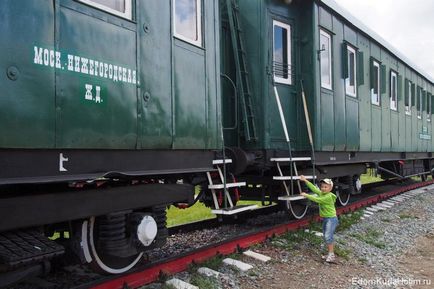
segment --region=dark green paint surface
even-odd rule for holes
[[[249,65],[252,79],[256,113],[260,137],[255,148],[287,149],[284,139],[283,130],[274,95],[271,69],[272,47],[272,23],[274,19],[291,25],[292,37],[292,61],[294,76],[293,85],[276,84],[279,92],[289,134],[295,150],[308,150],[307,133],[301,98],[300,80],[303,80],[314,134],[315,150],[322,151],[428,151],[433,149],[433,140],[422,140],[419,136],[424,126],[430,135],[432,130],[432,122],[427,121],[425,111],[421,120],[417,119],[414,106],[411,116],[406,116],[402,86],[406,78],[432,91],[432,84],[399,60],[380,44],[348,23],[339,15],[327,8],[310,1],[296,2],[286,6],[282,1],[264,0],[239,1]],[[333,85],[332,90],[321,88],[319,54],[319,28],[330,32],[332,36],[332,63]],[[346,95],[342,55],[343,42],[357,49],[357,97]],[[372,58],[380,62],[382,68],[380,106],[371,103],[370,64]],[[390,69],[398,72],[398,112],[390,111]],[[223,53],[224,67],[228,75],[234,75],[227,49]],[[223,112],[224,119],[232,123],[234,116],[234,109],[229,105],[225,105]],[[233,134],[227,133],[231,143],[235,143]],[[224,86],[224,95],[230,92],[230,86]]]
[[[27,9],[23,9],[23,1],[6,0],[0,2],[0,33],[2,40],[0,44],[0,88],[0,129],[1,133],[0,140],[0,147],[13,148],[53,148],[55,144],[55,93],[54,89],[55,77],[54,71],[50,68],[44,67],[38,67],[33,64],[34,58],[34,45],[41,44],[50,47],[54,47],[54,14],[52,2],[35,0],[24,1]],[[7,77],[6,70],[14,66],[18,71],[16,80],[12,80]]]
[[[219,48],[219,6],[215,1],[205,1],[202,6],[202,23],[203,43],[200,47],[178,40],[173,35],[172,20],[172,6],[170,1],[144,0],[133,1],[133,20],[124,19],[78,1],[69,0],[43,1],[7,1],[0,2],[0,32],[4,40],[0,44],[0,66],[3,72],[11,67],[18,70],[18,79],[10,80],[4,72],[0,77],[1,92],[0,103],[0,128],[3,132],[0,142],[1,148],[62,148],[119,149],[215,149],[220,147],[220,59],[216,52]],[[70,70],[68,66],[68,55],[75,56],[121,67],[136,72],[137,81],[120,81]],[[55,67],[34,62],[34,45],[39,49],[61,53],[60,65]],[[92,101],[85,98],[89,91],[87,86],[91,86]],[[97,86],[100,91],[101,103],[96,95]]]

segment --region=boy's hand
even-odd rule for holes
[[[304,182],[306,181],[306,177],[304,175],[300,175],[300,180]]]
[[[309,195],[307,193],[303,192],[300,193],[301,196],[304,196]]]

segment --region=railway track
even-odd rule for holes
[[[186,270],[191,263],[199,263],[218,255],[227,255],[233,253],[238,250],[243,250],[255,244],[260,243],[274,236],[308,226],[312,220],[318,221],[320,217],[312,212],[317,212],[316,208],[313,208],[308,216],[300,220],[285,220],[281,223],[264,226],[259,226],[258,229],[248,229],[224,240],[202,246],[188,250],[179,254],[157,258],[146,265],[138,268],[133,272],[119,276],[108,276],[94,275],[90,277],[91,273],[83,273],[82,284],[80,279],[76,280],[69,285],[53,286],[44,286],[43,284],[35,287],[44,288],[65,288],[82,289],[86,288],[101,289],[137,288],[144,285],[157,281],[162,274],[167,275],[171,275]],[[407,182],[402,186],[398,187],[395,182],[385,181],[364,186],[364,191],[363,195],[353,196],[353,200],[346,207],[337,207],[337,214],[343,214],[370,205],[374,204],[404,192],[428,185],[433,184],[434,181],[430,181],[421,183],[411,183]],[[223,225],[216,219],[212,219],[173,227],[169,229],[169,235],[184,234],[189,234],[204,228],[217,228]],[[259,215],[272,214],[273,208],[266,207],[248,213],[244,217],[247,219],[258,217]],[[82,270],[83,269],[77,268],[69,272]],[[27,288],[19,286],[14,288]]]

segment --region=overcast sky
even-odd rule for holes
[[[386,40],[399,51],[434,79],[434,0],[334,0],[341,6]]]

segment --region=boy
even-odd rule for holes
[[[303,192],[300,194],[308,199],[319,204],[319,208],[320,216],[323,220],[322,226],[324,238],[328,248],[328,254],[326,258],[326,262],[335,262],[333,236],[338,223],[335,207],[336,195],[332,193],[333,184],[332,180],[327,178],[320,181],[320,189],[319,189],[306,179],[305,176],[301,175],[300,180],[305,182],[309,189],[313,192],[319,196],[310,195]]]

